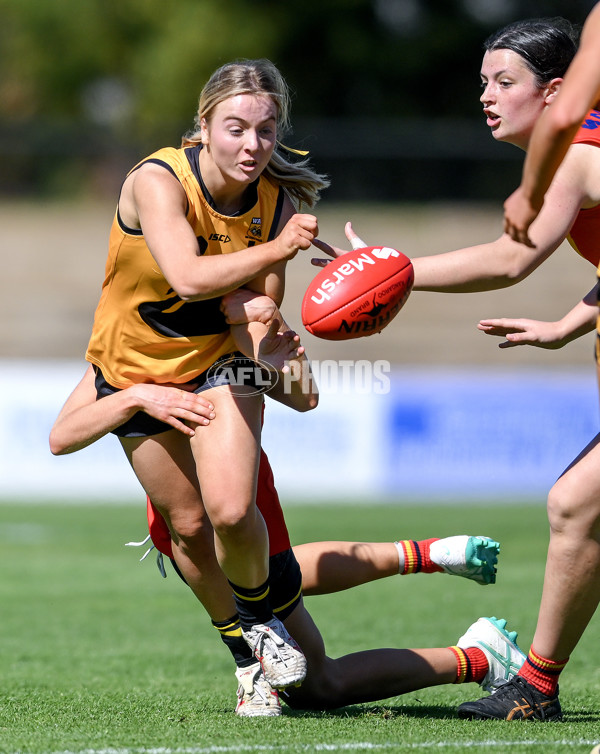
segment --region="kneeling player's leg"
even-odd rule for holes
[[[313,542],[294,546],[294,552],[301,565],[303,576],[303,591],[306,596],[331,593],[348,589],[365,583],[395,575],[406,575],[418,573],[445,573],[471,579],[482,585],[495,583],[499,543],[487,537],[481,536],[460,535],[440,539],[436,538],[425,540],[405,540],[394,542],[369,542],[331,541]]]
[[[426,687],[448,683],[477,682],[484,685],[506,669],[497,657],[503,655],[511,660],[510,677],[517,671],[524,657],[514,642],[515,634],[509,635],[504,629],[505,622],[484,619],[473,625],[456,646],[432,649],[384,649],[364,651],[333,659],[327,656],[322,636],[299,596],[299,571],[297,561],[290,550],[271,557],[270,582],[274,603],[281,606],[276,612],[284,621],[288,630],[300,645],[307,659],[307,675],[301,687],[287,689],[281,697],[291,706],[300,708],[323,709],[382,699]]]

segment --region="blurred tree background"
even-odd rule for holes
[[[316,167],[334,177],[328,200],[374,200],[503,199],[514,187],[523,156],[515,147],[494,143],[483,120],[479,98],[479,69],[484,38],[498,27],[524,17],[561,15],[581,24],[594,3],[590,0],[304,0],[300,3],[286,0],[0,0],[0,196],[66,197],[86,193],[113,196],[126,170],[145,154],[167,144],[178,145],[180,136],[192,126],[199,90],[215,67],[239,57],[268,57],[278,65],[294,91],[292,146],[309,149]]]

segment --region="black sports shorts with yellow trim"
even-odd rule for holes
[[[192,392],[198,394],[212,388],[233,384],[254,388],[258,392],[264,392],[265,383],[261,369],[256,362],[239,352],[234,352],[221,357],[208,369],[180,387],[193,386]],[[111,431],[116,436],[125,438],[146,437],[172,430],[172,426],[153,417],[143,411],[138,411],[128,421]],[[122,390],[111,385],[106,380],[100,369],[94,365],[97,400]]]
[[[269,598],[275,616],[282,621],[289,616],[301,600],[302,594],[302,578],[300,566],[291,548],[269,557]]]

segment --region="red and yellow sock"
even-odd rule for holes
[[[532,647],[529,652],[526,660],[518,674],[524,678],[532,685],[545,695],[552,696],[556,693],[560,674],[568,662],[569,658],[558,661],[547,659],[536,653]]]
[[[426,573],[443,572],[443,569],[432,561],[429,554],[431,544],[439,539],[437,537],[425,540],[418,541],[410,540],[403,540],[395,543],[398,550],[399,558],[399,574],[404,575],[421,572]]]
[[[481,682],[487,673],[489,668],[487,659],[484,652],[477,647],[472,647],[464,649],[455,646],[448,647],[455,655],[457,662],[457,670],[456,679],[452,682],[456,684],[471,682]]]

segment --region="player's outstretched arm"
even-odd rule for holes
[[[142,410],[189,436],[194,436],[194,429],[184,422],[189,422],[193,425],[206,425],[215,417],[213,404],[203,397],[180,388],[146,384],[135,385],[97,400],[93,368],[89,366],[83,377],[63,406],[52,428],[49,440],[51,452],[55,455],[68,454],[86,447],[126,422],[137,412]]]
[[[508,348],[521,345],[529,345],[549,349],[558,349],[575,339],[593,330],[595,326],[598,314],[597,299],[598,284],[571,310],[560,320],[554,322],[533,320],[524,318],[511,319],[505,318],[481,320],[477,328],[486,334],[506,338],[499,344],[499,348]]]

